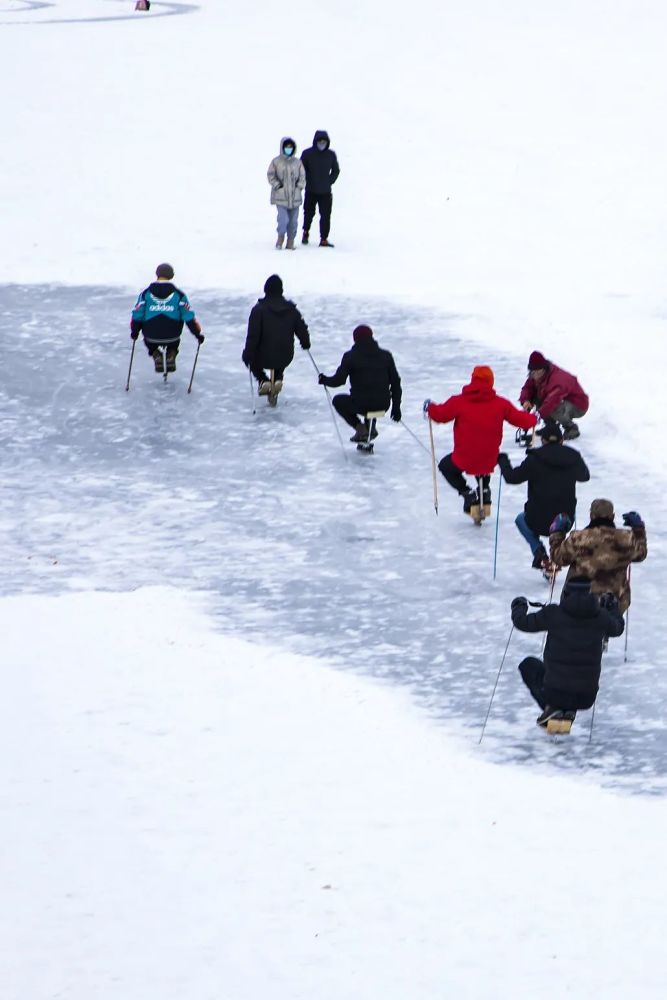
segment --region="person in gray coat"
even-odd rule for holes
[[[277,235],[276,248],[281,249],[287,235],[287,249],[294,250],[298,221],[299,208],[302,202],[302,193],[305,187],[306,176],[303,164],[296,156],[296,142],[290,137],[282,137],[280,149],[280,154],[271,161],[267,172],[267,176],[271,189],[271,204],[277,206]]]

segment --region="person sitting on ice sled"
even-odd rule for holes
[[[524,633],[547,632],[543,661],[533,656],[524,658],[518,666],[522,679],[542,711],[536,722],[551,733],[568,733],[578,710],[592,708],[598,692],[603,644],[610,637],[620,636],[624,630],[624,621],[614,594],[596,595],[592,593],[590,579],[577,575],[566,581],[558,604],[548,604],[535,613],[528,613],[528,600],[524,597],[517,597],[510,603],[513,626]]]
[[[330,387],[343,386],[349,377],[350,383],[350,394],[339,394],[333,397],[333,405],[337,412],[355,431],[350,441],[363,444],[377,436],[376,427],[370,427],[365,415],[377,411],[386,411],[391,405],[391,419],[396,422],[401,421],[401,381],[392,354],[379,346],[370,327],[362,324],[353,330],[353,347],[344,353],[338,368],[332,376],[318,375],[318,384]]]
[[[527,502],[515,521],[517,528],[530,547],[533,557],[532,568],[547,570],[550,564],[548,554],[539,536],[549,536],[551,523],[559,512],[565,512],[570,519],[574,519],[576,508],[576,483],[589,481],[590,473],[579,452],[563,444],[563,434],[558,423],[549,418],[536,433],[541,439],[542,447],[531,448],[519,466],[513,468],[506,453],[499,453],[498,464],[504,480],[509,484],[528,483]]]
[[[615,527],[613,504],[608,499],[598,498],[593,501],[590,508],[590,522],[585,529],[574,531],[567,535],[572,523],[568,515],[564,513],[559,514],[552,523],[549,536],[551,561],[558,567],[569,566],[567,579],[584,574],[591,579],[593,593],[612,592],[618,600],[621,613],[625,613],[631,602],[630,584],[628,576],[629,565],[633,562],[641,562],[647,558],[647,542],[645,525],[639,513],[632,511],[623,515],[624,528]]]
[[[585,415],[589,407],[589,399],[575,376],[553,364],[537,351],[532,351],[528,361],[528,377],[521,390],[519,400],[524,409],[536,408],[543,420],[550,418],[562,424],[564,440],[573,440],[581,435],[574,419]]]
[[[157,281],[141,292],[132,312],[131,325],[131,339],[136,340],[142,330],[149,355],[153,358],[156,372],[164,373],[164,361],[161,347],[166,348],[166,368],[168,372],[176,371],[176,357],[179,351],[180,339],[184,322],[201,345],[205,340],[200,324],[190,306],[186,295],[171,282],[174,277],[174,269],[169,263],[161,263],[156,270]]]
[[[284,372],[294,358],[294,338],[297,337],[303,350],[309,350],[311,345],[308,327],[294,302],[284,299],[282,279],[275,274],[266,279],[264,286],[265,297],[259,299],[250,312],[245,346],[241,358],[257,381],[259,394],[268,396],[275,401],[282,388]],[[266,368],[272,373],[272,381],[267,373]]]
[[[487,508],[491,502],[490,476],[496,466],[505,421],[524,430],[534,427],[538,421],[535,415],[514,407],[510,401],[496,394],[494,387],[494,373],[489,366],[475,366],[470,383],[462,388],[462,392],[439,404],[427,399],[423,405],[424,413],[432,420],[438,423],[454,422],[454,451],[442,458],[438,467],[449,484],[463,497],[465,513],[474,515],[473,507],[478,509],[481,503]],[[483,497],[479,497],[479,488],[473,489],[467,483],[464,473],[483,479]]]

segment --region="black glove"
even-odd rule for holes
[[[306,351],[310,350],[311,345],[310,338],[306,336],[303,341],[301,345],[302,349]]]
[[[139,335],[139,331],[131,331],[131,338],[134,342],[138,339]]]
[[[511,610],[513,611],[516,609],[523,608],[527,609],[528,605],[527,599],[523,596],[518,596],[512,600],[511,605]]]
[[[205,340],[205,337],[203,333],[200,333],[196,335],[199,345],[203,344]]]
[[[498,456],[498,464],[501,468],[506,467],[510,464],[508,454],[501,451]]]
[[[243,350],[241,357],[242,362],[247,368],[251,368],[251,360],[249,355],[245,349]]]
[[[326,385],[326,377],[322,372],[318,373],[318,383],[321,385]]]
[[[635,529],[644,529],[645,525],[643,520],[638,512],[634,511],[631,511],[623,514],[623,522],[625,526]]]
[[[401,422],[401,413],[400,406],[394,405],[391,410],[391,420],[395,422]]]
[[[611,611],[618,609],[618,600],[614,594],[610,592],[606,592],[599,596],[599,602],[601,607]]]

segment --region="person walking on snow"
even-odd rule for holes
[[[250,312],[245,346],[242,355],[242,360],[258,381],[260,395],[278,394],[282,387],[284,372],[294,358],[294,337],[297,336],[303,350],[310,350],[310,340],[308,328],[299,310],[293,302],[284,298],[282,279],[275,274],[266,279],[264,286],[265,297],[259,299]],[[273,389],[267,370],[271,370],[273,374]]]
[[[616,598],[610,592],[599,597],[592,593],[590,578],[576,576],[565,582],[559,604],[548,604],[535,613],[528,613],[528,600],[524,597],[516,597],[511,604],[511,616],[514,627],[526,633],[547,632],[543,661],[534,656],[526,657],[518,666],[522,679],[542,711],[536,722],[551,732],[569,732],[577,710],[592,708],[598,693],[603,646],[610,637],[618,637],[624,632],[624,622]]]
[[[536,425],[536,415],[515,408],[509,400],[497,395],[494,389],[494,373],[489,366],[475,366],[470,383],[462,388],[462,392],[439,404],[427,399],[424,403],[424,412],[432,420],[438,423],[454,422],[454,450],[442,458],[438,467],[446,480],[464,499],[464,512],[470,514],[473,507],[483,504],[488,506],[491,502],[490,476],[495,467],[502,439],[504,421],[527,431]],[[479,496],[478,490],[470,488],[463,473],[482,479],[483,497]]]
[[[369,422],[359,418],[370,412],[391,409],[391,419],[396,422],[401,421],[401,381],[392,355],[389,351],[382,349],[374,338],[372,329],[366,325],[358,325],[353,332],[353,347],[343,354],[339,367],[332,376],[318,375],[318,384],[330,387],[343,386],[349,377],[350,383],[350,394],[339,394],[333,397],[333,405],[337,412],[355,431],[350,440],[357,443],[367,442],[377,436],[377,430],[369,428]]]
[[[305,169],[306,179],[302,244],[308,244],[310,228],[314,218],[316,208],[319,208],[320,247],[334,247],[328,240],[330,228],[332,205],[332,187],[339,175],[340,169],[336,153],[330,149],[330,141],[328,133],[322,129],[314,133],[313,145],[302,153],[301,159]]]
[[[589,481],[590,473],[579,452],[563,444],[563,435],[559,424],[549,418],[537,433],[542,441],[542,447],[530,449],[522,463],[514,469],[506,453],[502,452],[498,457],[498,464],[505,482],[509,484],[528,483],[527,499],[523,511],[518,514],[515,520],[517,528],[530,547],[533,557],[532,568],[546,570],[549,565],[548,554],[539,536],[549,536],[550,526],[557,513],[564,512],[574,521],[576,506],[576,483]]]
[[[171,372],[176,371],[176,360],[184,322],[199,344],[203,344],[205,337],[185,294],[173,284],[174,270],[169,263],[161,263],[156,270],[157,281],[152,283],[140,293],[132,312],[131,323],[131,339],[136,340],[142,330],[148,353],[153,359],[156,372],[164,373],[164,360],[161,348],[166,348],[166,371]]]
[[[621,614],[625,613],[631,602],[630,584],[628,574],[630,563],[644,561],[647,556],[647,541],[645,525],[640,515],[634,510],[623,515],[624,528],[615,527],[613,503],[606,499],[598,498],[592,502],[590,510],[590,522],[585,529],[573,531],[567,535],[572,523],[568,514],[560,513],[552,522],[549,539],[551,562],[560,567],[569,566],[567,579],[583,575],[592,580],[591,589],[596,594],[611,592],[617,598]]]
[[[589,399],[575,376],[558,367],[548,360],[539,351],[532,351],[528,361],[528,377],[521,390],[520,402],[524,409],[536,409],[543,420],[550,418],[562,424],[565,440],[572,440],[581,436],[574,419],[584,416],[589,407]]]
[[[281,249],[287,235],[286,249],[295,250],[295,240],[298,224],[299,207],[302,202],[302,194],[306,181],[306,175],[302,161],[296,158],[296,143],[291,137],[285,137],[281,140],[280,154],[272,160],[268,167],[267,176],[271,189],[270,204],[277,206],[277,237],[276,248]]]

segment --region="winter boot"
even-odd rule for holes
[[[573,722],[576,716],[576,711],[560,711],[547,720],[546,726],[547,732],[551,735],[566,735],[570,733]]]
[[[319,246],[322,247],[327,247],[332,248],[335,246],[326,238],[321,238],[320,241]]]
[[[472,508],[479,506],[479,503],[477,491],[469,488],[463,495],[463,507],[464,513],[471,514]]]
[[[156,348],[152,355],[156,372],[161,374],[164,373],[164,360],[162,351],[158,348]]]
[[[303,245],[307,245],[309,242],[309,231],[304,229],[302,237],[302,241],[301,241]]]
[[[489,518],[491,515],[491,505],[492,501],[490,484],[484,485],[483,490],[482,502],[484,513],[484,518]]]
[[[261,396],[266,396],[270,394],[271,390],[271,384],[269,380],[263,380],[259,382],[258,393]]]
[[[536,721],[536,725],[546,728],[547,724],[551,719],[560,718],[563,714],[561,710],[550,706],[546,706],[542,713],[538,717]]]
[[[166,354],[166,368],[167,372],[175,372],[176,368],[176,350],[172,348],[168,348]]]
[[[282,249],[285,238],[285,236],[280,234],[277,238],[276,243],[275,245],[277,249]]]
[[[580,432],[576,423],[572,422],[570,425],[564,426],[563,431],[563,439],[567,441],[576,439],[580,436]]]
[[[365,423],[360,423],[356,426],[354,435],[350,439],[351,442],[356,443],[366,443],[368,440],[368,425]]]
[[[286,245],[286,249],[291,250],[295,250],[295,242],[294,238],[288,238],[287,241]]]

